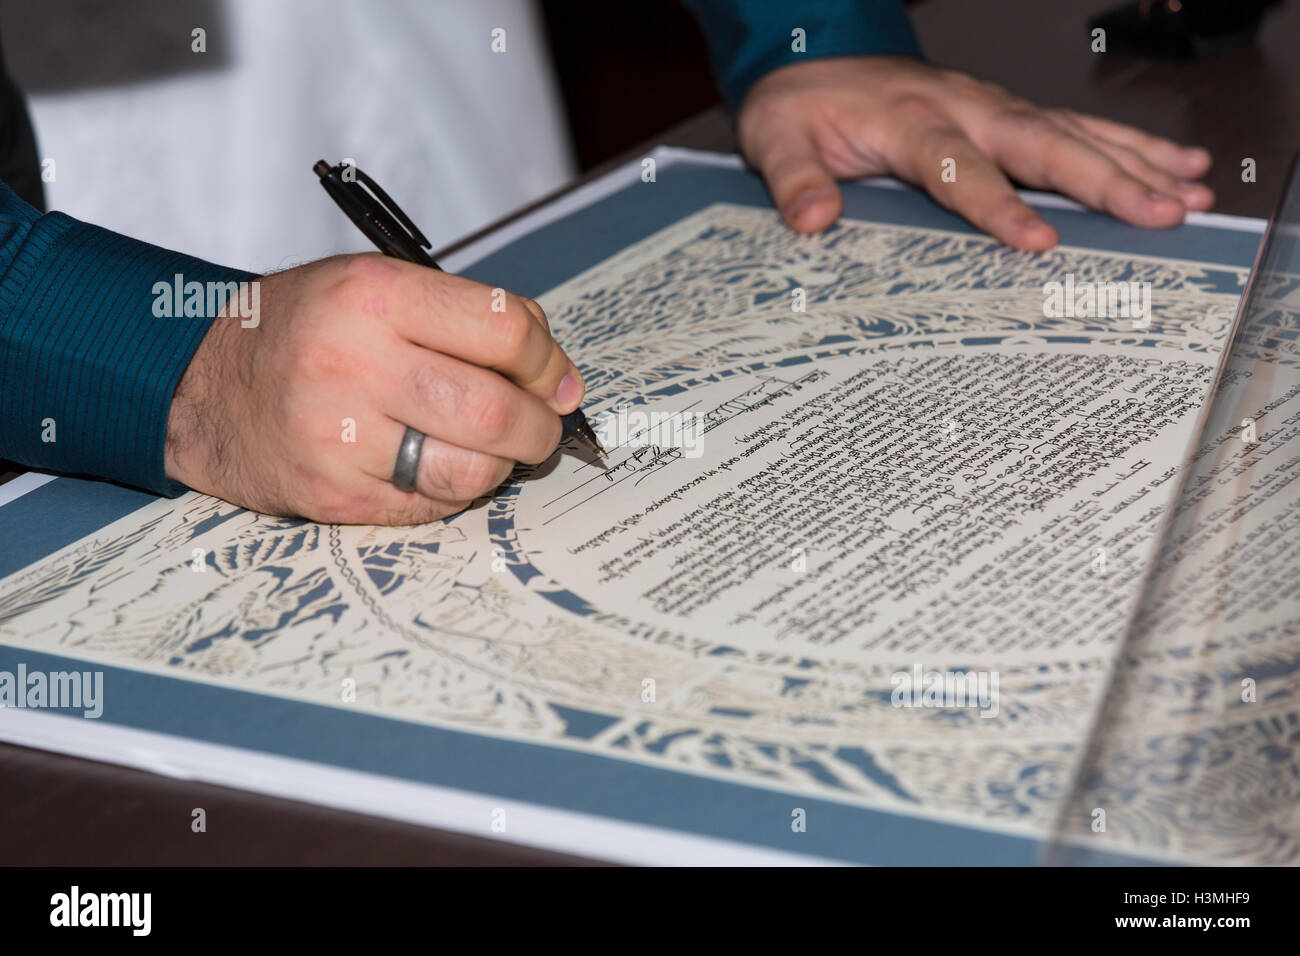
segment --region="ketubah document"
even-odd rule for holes
[[[590,386],[586,411],[612,453],[603,466],[576,446],[514,474],[495,496],[448,520],[413,528],[329,526],[258,515],[197,493],[166,501],[100,483],[27,475],[0,492],[0,703],[0,738],[539,846],[637,862],[1033,863],[1038,861],[1280,863],[1300,861],[1299,652],[1300,388],[1295,381],[1297,288],[1280,272],[1254,280],[1272,324],[1224,362],[1264,224],[1208,215],[1170,232],[1144,232],[1055,200],[1039,199],[1063,244],[1037,256],[1009,250],[894,183],[850,186],[843,221],[820,237],[798,237],[781,224],[757,179],[724,157],[661,150],[465,250],[446,267],[538,298]],[[94,707],[56,698],[59,672],[102,673]],[[1214,389],[1236,391],[1218,418],[1207,410]]]

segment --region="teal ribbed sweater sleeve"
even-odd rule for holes
[[[692,10],[706,35],[717,82],[730,108],[738,107],[749,87],[765,74],[781,66],[813,58],[872,54],[918,56],[922,54],[901,0],[823,0],[802,4],[781,0],[684,0],[685,5]],[[803,52],[796,49],[795,30],[802,30]]]
[[[168,413],[174,389],[211,322],[211,317],[157,317],[155,282],[173,283],[179,274],[185,282],[239,282],[254,278],[252,274],[219,266],[123,236],[58,213],[40,214],[0,183],[0,456],[27,466],[107,478],[164,495],[177,495],[187,489],[164,475],[164,442]]]

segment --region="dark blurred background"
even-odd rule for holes
[[[637,146],[644,141],[721,101],[713,83],[705,42],[693,16],[678,2],[638,3],[612,3],[595,0],[542,0],[541,5],[554,64],[567,111],[578,163],[583,172]]]

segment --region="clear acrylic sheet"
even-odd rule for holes
[[[1172,861],[1214,864],[1294,864],[1300,862],[1300,375],[1300,199],[1294,166],[1281,204],[1272,220],[1216,380],[1183,469],[1175,507],[1171,510],[1076,778],[1063,806],[1046,862],[1060,864],[1096,863],[1095,853],[1140,844],[1147,854]]]

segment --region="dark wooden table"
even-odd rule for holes
[[[1209,179],[1219,198],[1219,212],[1266,217],[1275,203],[1291,156],[1300,148],[1300,59],[1294,53],[1300,33],[1300,2],[1289,0],[1269,18],[1257,43],[1201,65],[1157,64],[1090,53],[1087,26],[1089,15],[1112,4],[1055,0],[924,0],[910,9],[929,59],[990,79],[1038,102],[1100,114],[1212,150],[1216,163]],[[0,863],[87,865],[126,864],[554,864],[583,862],[577,858],[207,785],[178,781],[117,767],[0,744]],[[729,122],[720,110],[711,110],[655,138],[654,142],[716,150],[735,149]],[[191,812],[198,806],[207,812],[208,832],[196,835],[190,831]],[[1256,160],[1257,182],[1243,184],[1240,172],[1243,158]]]

